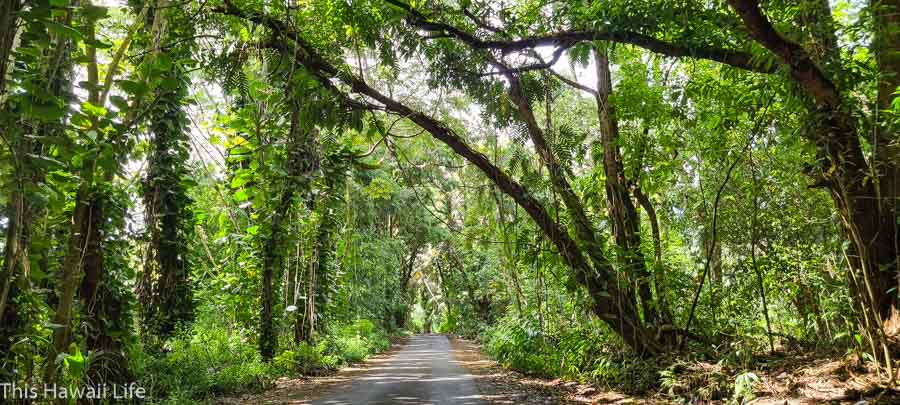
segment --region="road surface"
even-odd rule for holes
[[[314,405],[379,404],[446,404],[483,405],[488,404],[480,398],[473,376],[457,364],[453,358],[452,349],[447,337],[440,335],[416,335],[410,339],[406,346],[378,366],[370,368],[365,374],[355,377],[349,390],[335,392],[313,401]]]

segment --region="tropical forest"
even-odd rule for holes
[[[0,0],[0,404],[900,404],[900,0]]]

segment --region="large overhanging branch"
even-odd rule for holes
[[[346,93],[335,87],[331,80],[336,78],[348,86],[354,92],[373,99],[384,106],[385,111],[405,117],[429,132],[434,137],[449,147],[455,152],[477,167],[505,193],[515,200],[517,204],[523,208],[542,230],[554,243],[568,265],[580,272],[590,272],[590,267],[565,228],[554,221],[540,202],[523,186],[511,178],[483,154],[475,150],[450,128],[420,111],[416,111],[371,87],[360,78],[341,70],[321,57],[298,37],[290,34],[289,29],[283,22],[258,13],[245,12],[226,0],[225,7],[216,11],[248,20],[267,27],[283,39],[294,42],[297,47],[295,55],[297,62],[309,70],[321,84],[345,97]]]
[[[750,53],[715,47],[711,45],[691,46],[664,41],[651,36],[631,31],[587,30],[566,31],[510,40],[483,40],[462,29],[446,23],[432,21],[406,3],[400,0],[385,0],[391,4],[408,12],[408,22],[416,27],[429,32],[443,32],[459,39],[474,48],[481,49],[494,49],[506,53],[521,51],[542,46],[549,46],[566,49],[581,43],[595,41],[607,41],[632,45],[669,57],[689,57],[714,61],[744,70],[761,73],[774,73],[777,67],[764,60],[756,60]]]
[[[490,52],[486,52],[486,57],[490,65],[501,71],[509,82],[508,94],[516,106],[522,121],[526,126],[535,149],[547,169],[553,188],[562,198],[582,251],[586,252],[595,272],[580,275],[582,283],[586,285],[591,295],[595,300],[595,313],[606,314],[613,310],[618,314],[608,321],[618,321],[620,334],[627,329],[632,335],[642,335],[646,333],[639,323],[639,317],[630,298],[620,299],[632,295],[629,288],[619,288],[614,280],[614,270],[605,256],[595,228],[588,218],[583,203],[573,190],[566,177],[564,168],[552,151],[543,131],[537,122],[530,102],[522,87],[518,70],[508,67],[505,63]],[[653,351],[659,349],[652,347],[652,339],[642,338],[635,339],[648,345],[642,349]],[[542,63],[552,66],[553,61],[547,63],[538,55],[533,55]],[[561,53],[558,48],[554,55],[557,59]],[[469,40],[463,38],[463,42],[471,46]],[[622,323],[629,323],[627,328],[622,327]],[[617,297],[614,299],[607,299],[602,297]]]
[[[729,3],[741,18],[748,30],[750,36],[781,59],[786,64],[790,67],[790,74],[815,100],[817,104],[831,108],[837,107],[840,101],[839,93],[835,85],[826,76],[812,60],[807,52],[800,45],[781,36],[760,9],[758,0],[729,0]]]
[[[529,72],[529,71],[544,70],[548,70],[558,62],[564,52],[568,48],[564,47],[558,47],[553,53],[549,61],[545,61],[539,58],[539,62],[532,64],[513,68],[507,66],[497,71],[477,74],[480,76],[505,75]]]
[[[488,157],[472,148],[464,139],[443,123],[380,92],[347,70],[340,69],[319,55],[316,50],[283,24],[263,15],[243,12],[226,0],[226,8],[217,11],[264,25],[279,35],[281,39],[295,46],[294,56],[297,62],[311,72],[314,77],[323,84],[347,97],[347,93],[333,84],[333,80],[339,81],[350,88],[350,92],[362,95],[383,105],[384,111],[403,117],[415,123],[476,167],[528,214],[545,235],[554,245],[564,261],[573,271],[576,280],[587,289],[594,302],[593,312],[617,332],[632,347],[644,354],[658,353],[661,349],[641,325],[635,308],[630,300],[622,300],[623,294],[615,280],[610,279],[610,269],[599,250],[593,250],[594,244],[587,247],[591,260],[587,260],[582,250],[565,227],[553,219],[542,204],[528,190],[491,162]],[[584,231],[590,227],[578,226],[579,235],[583,238]],[[596,269],[591,263],[601,267]]]

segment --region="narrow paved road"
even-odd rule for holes
[[[447,404],[482,405],[487,403],[480,399],[473,376],[459,366],[453,358],[451,344],[444,335],[418,335],[411,338],[408,344],[395,354],[379,365],[371,368],[363,375],[354,378],[349,390],[333,393],[311,403],[318,405],[373,404]]]

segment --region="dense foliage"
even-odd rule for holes
[[[897,132],[900,43],[896,1],[756,0],[457,1],[11,0],[0,5],[0,264],[0,383],[81,385],[139,381],[155,402],[189,402],[268,387],[280,376],[322,374],[389,348],[389,335],[438,332],[477,338],[495,360],[533,374],[590,381],[630,392],[658,390],[672,399],[750,399],[758,377],[752,371],[758,359],[773,353],[825,353],[850,356],[876,370],[885,384],[895,384],[900,311],[897,294],[900,251],[900,139]],[[693,370],[696,361],[715,363],[715,372]]]

